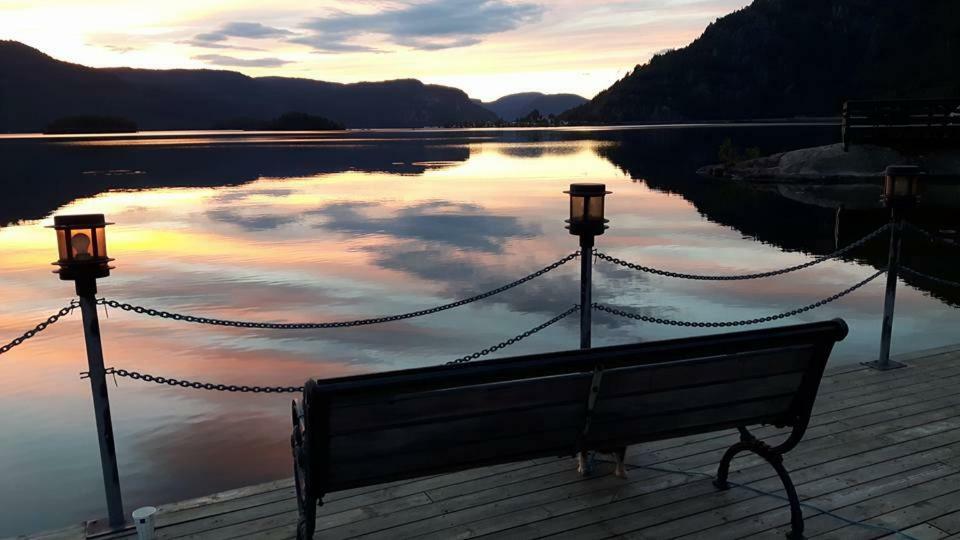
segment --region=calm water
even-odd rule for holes
[[[576,240],[562,228],[568,202],[562,191],[574,181],[605,182],[614,193],[608,199],[609,232],[597,241],[600,250],[649,265],[692,272],[736,272],[794,265],[860,237],[885,222],[880,211],[835,209],[830,206],[870,206],[878,188],[852,186],[841,191],[753,189],[695,177],[694,169],[714,160],[723,138],[768,152],[836,141],[837,127],[678,127],[636,130],[355,132],[335,134],[158,135],[149,138],[0,139],[0,224],[0,307],[0,342],[15,336],[69,301],[73,287],[49,274],[56,247],[48,225],[54,213],[103,213],[115,223],[107,236],[118,269],[100,285],[102,296],[164,309],[216,317],[284,321],[349,319],[421,309],[492,288],[546,265],[576,249]],[[499,342],[549,318],[577,302],[577,268],[573,263],[509,293],[440,315],[359,329],[307,331],[253,331],[189,325],[113,311],[101,316],[107,365],[167,376],[236,384],[295,385],[307,378],[437,364]],[[88,383],[77,376],[86,367],[78,313],[0,359],[0,536],[50,528],[105,514]],[[123,491],[128,510],[288,476],[289,396],[235,395],[163,387],[122,379],[111,393]],[[667,318],[703,320],[739,319],[783,312],[840,291],[884,265],[886,248],[882,239],[856,252],[855,256],[783,277],[749,282],[713,283],[677,281],[623,271],[600,261],[596,266],[595,300]],[[959,294],[909,281],[899,291],[893,351],[902,352],[958,342]],[[880,279],[843,300],[795,319],[800,322],[844,316],[853,330],[832,359],[836,363],[870,360],[877,354],[883,283]],[[593,343],[603,345],[690,335],[695,331],[632,323],[596,315]],[[499,354],[519,354],[577,347],[576,322],[571,318]],[[958,280],[957,258],[912,240],[904,250],[911,266]],[[927,226],[951,226],[955,210],[930,208],[917,217]]]

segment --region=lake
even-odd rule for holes
[[[109,254],[117,259],[113,275],[99,283],[102,297],[164,310],[220,318],[292,322],[345,320],[420,310],[494,288],[546,266],[577,249],[577,240],[564,229],[570,182],[606,182],[609,231],[597,240],[598,250],[638,263],[683,272],[732,273],[767,270],[798,264],[854,241],[887,222],[885,211],[837,209],[828,190],[809,197],[772,186],[761,189],[695,176],[697,167],[713,162],[724,139],[767,153],[839,141],[839,126],[684,126],[590,129],[356,131],[336,133],[177,133],[98,137],[0,137],[0,298],[0,343],[12,339],[69,302],[74,288],[50,273],[57,249],[50,225],[53,214],[102,213],[117,224],[108,229]],[[329,330],[255,330],[194,325],[115,310],[100,312],[106,365],[158,375],[227,384],[300,385],[309,376],[321,377],[439,364],[498,343],[552,318],[578,301],[578,265],[573,262],[502,295],[440,314],[381,325]],[[51,528],[106,515],[89,386],[79,375],[86,367],[79,313],[74,314],[0,358],[0,478],[0,536]],[[232,394],[176,388],[120,378],[109,387],[126,511],[289,476],[289,395]],[[886,266],[887,241],[884,235],[846,257],[781,277],[731,282],[682,281],[638,273],[600,261],[596,262],[594,301],[657,317],[681,320],[720,321],[777,314],[835,294]],[[893,348],[896,354],[958,342],[960,291],[908,278],[899,288]],[[833,356],[833,364],[867,361],[877,357],[884,285],[882,277],[838,301],[786,321],[798,322],[844,317],[852,331]],[[594,317],[594,346],[700,334],[707,331],[636,323],[597,312]],[[960,250],[930,246],[911,235],[903,248],[908,265],[958,281]],[[493,356],[577,348],[577,317],[571,317]],[[931,202],[914,217],[925,228],[957,228],[956,211]],[[857,186],[859,198],[877,199],[878,186]]]

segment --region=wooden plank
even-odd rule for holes
[[[652,392],[639,391],[635,392],[606,393],[608,387],[602,383],[600,394],[594,409],[594,417],[597,422],[608,416],[618,419],[639,416],[650,416],[693,408],[719,408],[733,402],[780,396],[795,393],[799,387],[804,375],[801,371],[784,374],[697,386],[689,386]]]
[[[585,403],[588,395],[591,375],[587,373],[536,379],[531,379],[482,385],[474,387],[438,390],[420,393],[386,396],[377,402],[367,400],[359,404],[334,405],[331,409],[331,434],[338,435],[408,424],[413,419],[418,423],[427,423],[449,418],[457,418],[510,410],[524,410],[560,404]]]
[[[566,436],[565,442],[571,450],[575,445],[577,435],[583,427],[585,399],[575,403],[566,403],[521,410],[505,410],[505,415],[489,414],[453,419],[434,420],[429,423],[407,425],[399,427],[334,436],[330,440],[331,480],[351,476],[343,469],[356,466],[371,470],[364,462],[382,457],[389,458],[389,463],[401,470],[405,454],[430,452],[433,460],[439,463],[452,453],[438,451],[460,446],[475,448],[476,459],[497,458],[496,449],[503,448],[508,452],[519,450],[534,453],[555,448],[557,437]],[[512,448],[482,444],[501,439],[513,440],[517,446]]]

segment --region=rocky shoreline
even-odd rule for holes
[[[906,154],[891,148],[869,145],[853,145],[844,153],[841,143],[831,145],[800,149],[730,164],[718,164],[701,167],[696,173],[706,177],[765,183],[828,183],[835,184],[872,182],[881,176],[884,169],[889,165],[907,164],[920,166],[928,176],[945,177],[960,177],[960,149],[937,150],[920,155]]]

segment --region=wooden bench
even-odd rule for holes
[[[821,378],[834,343],[843,339],[848,329],[842,319],[826,322],[691,338],[527,356],[330,379],[307,381],[301,403],[294,402],[292,443],[299,512],[298,539],[313,538],[317,508],[325,494],[346,489],[536,458],[574,455],[582,451],[613,448],[700,433],[738,428],[742,437],[721,459],[715,485],[726,490],[729,462],[742,451],[757,453],[772,465],[782,481],[791,504],[792,538],[802,538],[803,519],[796,492],[781,457],[798,444],[806,429]],[[793,429],[783,443],[772,447],[750,435],[748,426],[767,424]]]
[[[938,144],[960,144],[960,99],[898,99],[896,100],[870,100],[848,101],[844,103],[842,114],[842,139],[844,152],[848,150],[851,144],[875,144],[887,146],[900,146],[921,145],[925,147]]]

